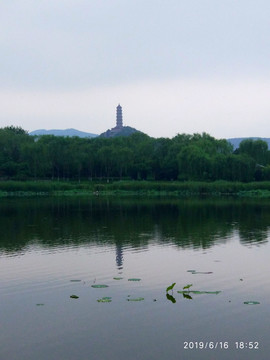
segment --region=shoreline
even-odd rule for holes
[[[222,197],[228,197],[228,196],[240,198],[244,197],[265,198],[270,198],[270,181],[266,182],[252,182],[246,183],[222,181],[209,182],[191,181],[182,182],[178,181],[167,182],[153,181],[130,181],[126,180],[110,181],[87,181],[79,182],[40,180],[35,181],[0,181],[0,198],[13,197],[22,197],[73,196],[114,196],[123,197],[132,196],[161,197],[177,197],[182,198],[203,196]]]

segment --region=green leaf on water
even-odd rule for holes
[[[214,272],[210,271],[204,272],[196,271],[191,273],[194,274],[211,274]]]
[[[112,279],[117,280],[122,280],[124,278],[122,277],[115,277]]]
[[[136,298],[129,298],[125,300],[129,301],[133,301],[134,302],[138,301],[142,301],[145,299],[143,297],[140,297]]]
[[[191,293],[192,294],[216,294],[216,295],[222,292],[220,291],[203,291],[187,290],[183,290],[181,291],[177,291],[178,293],[183,294]]]
[[[169,290],[173,290],[173,289],[176,284],[177,283],[173,283],[173,284],[168,287],[167,286],[166,292],[171,291]]]
[[[245,301],[244,304],[251,305],[256,305],[261,303],[257,301],[256,301]]]
[[[44,303],[37,303],[36,306],[44,306]]]
[[[94,284],[96,285],[91,285],[91,287],[96,288],[107,288],[108,286],[109,285],[101,284]]]
[[[81,282],[81,280],[77,279],[74,279],[70,280],[70,282]]]
[[[187,285],[182,288],[184,289],[188,289],[194,284],[187,284]]]
[[[107,303],[112,301],[111,298],[112,297],[102,297],[102,298],[97,300],[97,302]]]
[[[74,299],[78,299],[80,297],[76,295],[71,295],[70,298]]]
[[[132,278],[128,279],[128,281],[139,281],[142,279],[138,278]]]

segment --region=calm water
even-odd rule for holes
[[[270,347],[269,332],[270,285],[269,281],[270,237],[270,205],[267,201],[209,200],[200,200],[78,199],[54,199],[0,200],[0,313],[1,335],[0,359],[21,360],[70,360],[197,359],[244,359],[269,360]],[[221,293],[178,293],[186,284],[192,284],[190,290],[217,292]],[[166,296],[166,287],[176,282],[175,289]],[[237,349],[237,341],[240,348],[249,344],[259,349]],[[97,302],[103,297],[110,297],[112,301],[107,303]],[[244,301],[257,301],[258,305],[246,305]],[[217,349],[195,349],[212,345]],[[109,286],[106,288],[92,288],[100,284]],[[143,301],[127,301],[142,297]],[[79,299],[71,299],[70,295],[77,295]],[[141,281],[128,281],[134,277]]]

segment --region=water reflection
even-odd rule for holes
[[[270,217],[270,205],[265,201],[256,202],[252,201],[226,200],[178,200],[106,199],[77,198],[73,199],[49,198],[51,199],[20,199],[14,200],[4,199],[0,205],[0,225],[1,229],[0,244],[0,252],[14,255],[23,254],[29,244],[38,243],[43,247],[48,248],[54,247],[79,246],[83,244],[114,245],[116,254],[116,265],[119,270],[123,268],[125,246],[131,248],[135,251],[148,246],[151,241],[159,244],[169,243],[182,248],[199,248],[206,249],[218,242],[226,242],[234,232],[238,232],[242,245],[249,245],[253,244],[260,245],[268,240]]]
[[[166,298],[173,303],[176,303],[176,300],[174,296],[170,294],[166,293]]]
[[[116,263],[118,270],[122,270],[123,268],[123,248],[122,244],[116,243]]]

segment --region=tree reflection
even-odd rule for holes
[[[200,199],[180,200],[144,199],[120,199],[112,198],[108,199],[76,198],[70,199],[55,198],[22,200],[14,200],[4,199],[0,205],[0,225],[2,229],[0,239],[0,251],[16,254],[23,253],[29,244],[38,244],[43,247],[68,246],[78,246],[95,244],[99,246],[115,245],[116,255],[116,264],[119,270],[123,267],[123,248],[128,247],[137,250],[148,247],[150,243],[161,244],[173,244],[183,249],[207,249],[217,243],[224,242],[238,233],[242,245],[253,244],[258,245],[268,241],[268,237],[270,221],[270,206],[267,202],[260,199],[259,203],[255,201],[222,199],[214,200]]]

